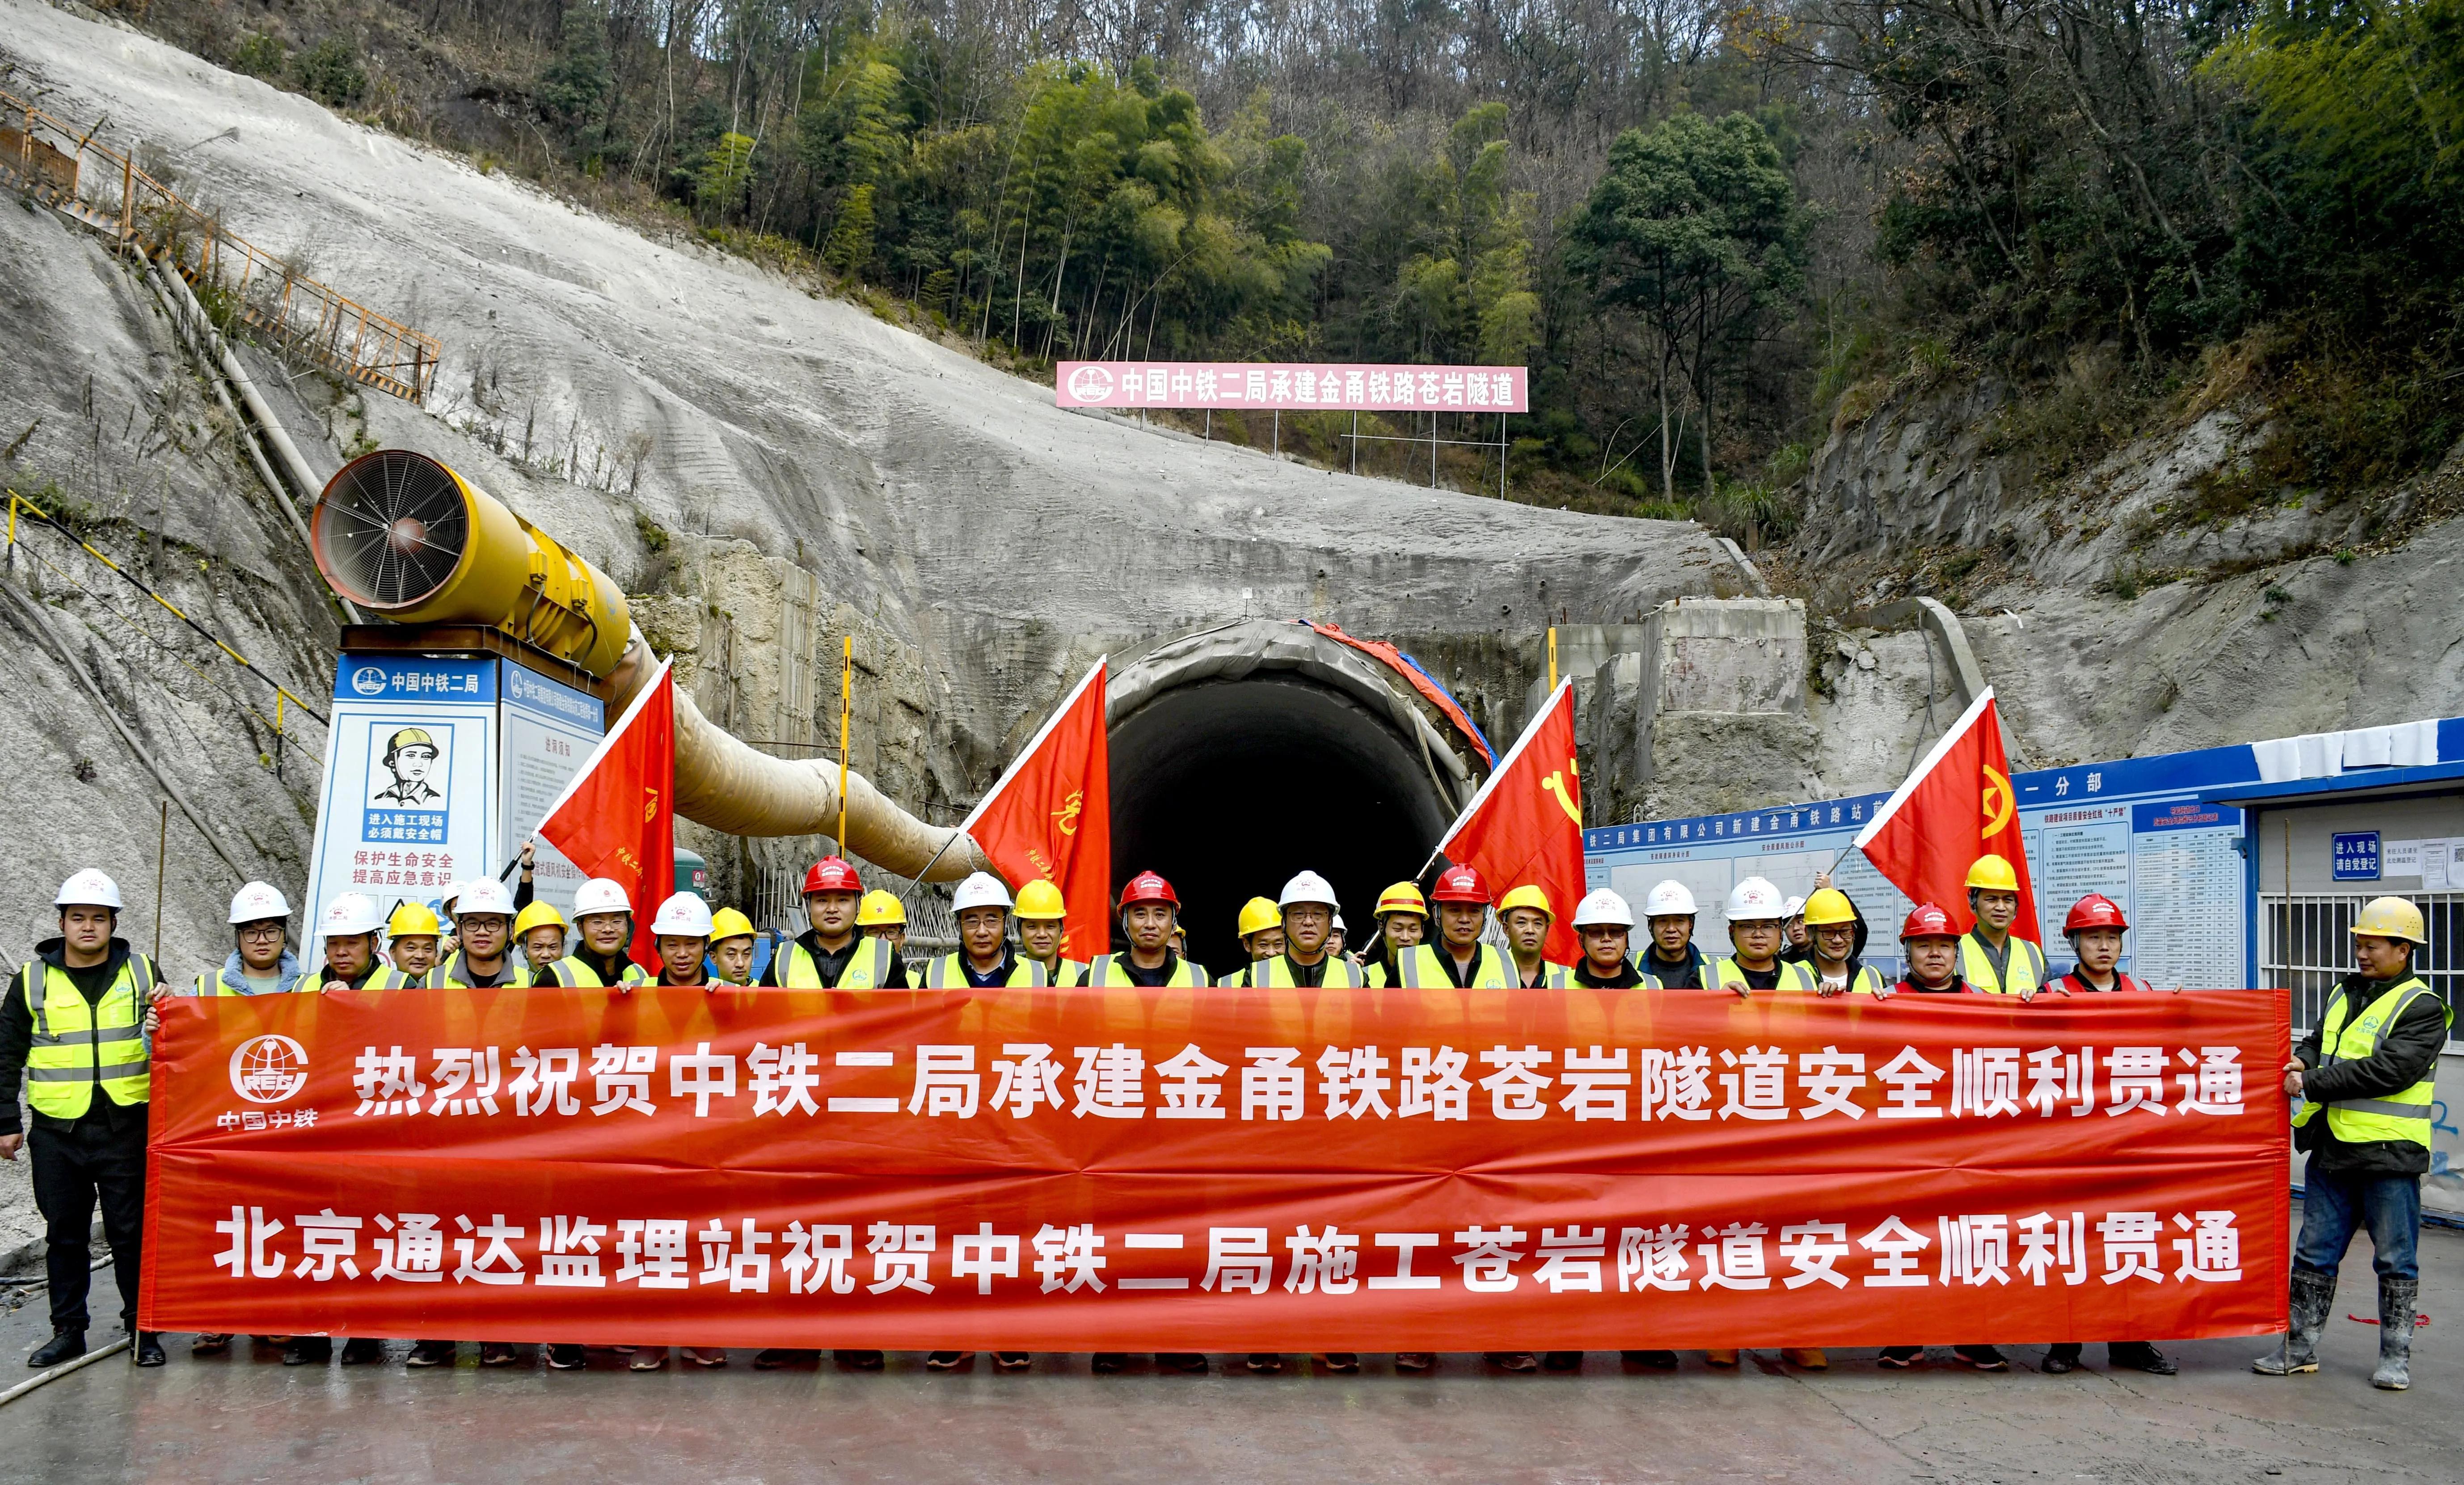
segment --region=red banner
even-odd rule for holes
[[[2284,994],[2251,991],[2042,1002],[1596,991],[989,990],[860,992],[645,988],[174,998],[157,1041],[142,1322],[146,1328],[603,1342],[1063,1350],[1451,1350],[2016,1342],[2262,1334],[2284,1322],[2288,1204]]]

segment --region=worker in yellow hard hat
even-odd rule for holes
[[[2318,1371],[2317,1344],[2330,1311],[2340,1270],[2354,1232],[2365,1226],[2372,1240],[2378,1283],[2380,1356],[2371,1383],[2383,1390],[2406,1390],[2416,1315],[2421,1177],[2431,1168],[2437,1100],[2436,1073],[2454,1020],[2452,1007],[2417,971],[2417,958],[2429,945],[2421,908],[2401,898],[2382,897],[2365,905],[2350,927],[2357,971],[2343,978],[2283,1070],[2283,1089],[2300,1101],[2294,1118],[2297,1148],[2306,1151],[2302,1221],[2290,1270],[2289,1329],[2275,1352],[2252,1363],[2260,1374],[2280,1376]]]
[[[1815,994],[1828,997],[1862,992],[1874,998],[1887,998],[1891,992],[1881,972],[1861,961],[1869,934],[1868,925],[1846,894],[1828,886],[1817,891],[1803,903],[1803,920],[1809,935],[1810,956],[1805,963],[1814,972]]]
[[[1393,884],[1380,895],[1374,915],[1379,930],[1372,946],[1373,958],[1366,970],[1366,983],[1373,987],[1383,987],[1398,983],[1397,962],[1399,956],[1419,945],[1426,938],[1429,909],[1424,895],[1415,882],[1407,880]]]
[[[716,979],[734,986],[750,986],[757,933],[754,924],[742,912],[727,906],[713,913],[709,957],[716,971]]]
[[[1507,938],[1517,984],[1524,987],[1567,988],[1571,983],[1572,966],[1547,962],[1544,957],[1545,944],[1553,925],[1554,909],[1543,888],[1527,882],[1508,891],[1497,905],[1498,917]]]
[[[1262,897],[1253,897],[1242,907],[1237,922],[1237,936],[1243,947],[1244,960],[1242,967],[1221,977],[1217,984],[1228,986],[1247,986],[1253,985],[1257,963],[1284,952],[1287,942],[1281,909],[1274,900]]]
[[[388,966],[379,969],[369,982],[369,988],[426,987],[439,959],[442,925],[435,912],[424,903],[407,900],[399,903],[386,921]]]
[[[882,939],[893,948],[903,950],[907,934],[908,918],[902,898],[884,889],[874,889],[865,894],[859,904],[856,924],[862,937]]]
[[[2018,883],[2012,862],[1999,854],[1988,853],[1976,858],[1966,877],[1969,904],[1976,924],[1960,942],[1963,979],[1978,993],[2017,995],[2024,1000],[2032,999],[2046,984],[2046,962],[2040,946],[2013,933],[2019,908]]]
[[[568,924],[553,903],[536,900],[519,910],[515,920],[515,938],[535,972],[543,970],[564,957]]]
[[[1044,964],[1048,984],[1057,986],[1076,986],[1085,984],[1086,963],[1065,958],[1067,901],[1060,889],[1047,879],[1038,877],[1026,883],[1018,894],[1014,910],[1021,954]]]

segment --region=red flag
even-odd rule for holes
[[[1579,939],[1569,920],[1586,891],[1579,778],[1576,761],[1572,678],[1560,684],[1440,842],[1437,853],[1455,864],[1474,866],[1500,896],[1516,885],[1536,884],[1547,893],[1555,914],[1543,955],[1551,962],[1571,964],[1580,957]]]
[[[1974,925],[1965,880],[1974,861],[1988,852],[2009,859],[2016,877],[2020,908],[2011,930],[2015,937],[2042,942],[2011,773],[1991,688],[1979,697],[1863,829],[1855,842],[1881,875],[1916,902],[1930,901],[1945,910],[1964,933]]]
[[[1040,876],[1060,888],[1068,910],[1063,954],[1083,961],[1110,951],[1109,752],[1105,702],[1107,661],[1100,658],[961,825],[1015,888]]]
[[[540,822],[538,831],[587,875],[608,877],[624,887],[634,909],[633,958],[649,969],[659,964],[649,925],[657,908],[674,889],[673,805],[674,734],[671,662],[663,660],[657,673],[636,697]]]

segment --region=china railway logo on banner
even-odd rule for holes
[[[302,1044],[287,1035],[266,1034],[244,1041],[234,1050],[230,1060],[230,1079],[234,1092],[243,1098],[257,1104],[280,1104],[297,1096],[308,1082],[308,1055]]]
[[[1081,365],[1069,374],[1067,384],[1069,396],[1083,403],[1100,403],[1111,397],[1115,384],[1112,372],[1103,365]]]

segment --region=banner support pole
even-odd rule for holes
[[[849,775],[852,668],[852,631],[843,636],[843,663],[841,757],[838,785],[839,816],[837,833],[838,855],[844,860],[847,848],[847,793]]]

